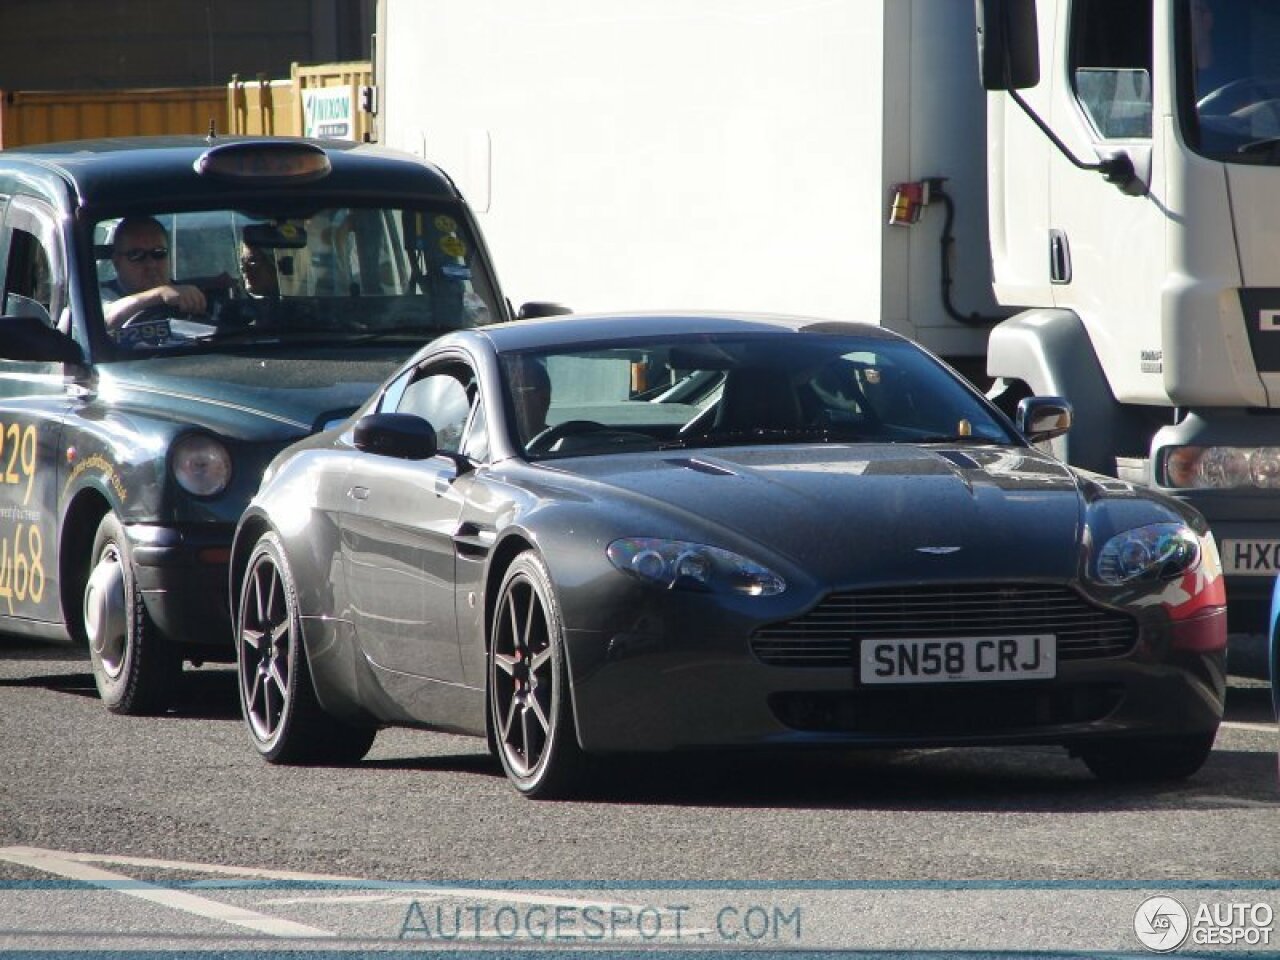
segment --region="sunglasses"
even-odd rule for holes
[[[150,249],[136,248],[125,251],[123,255],[126,260],[131,263],[140,263],[149,258],[156,261],[165,260],[169,255],[169,250],[165,247],[156,247]]]

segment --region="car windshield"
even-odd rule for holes
[[[465,224],[447,210],[354,205],[298,210],[164,210],[144,216],[112,217],[96,222],[94,236],[103,323],[123,356],[179,350],[221,349],[230,341],[420,338],[501,318],[492,284]]]
[[[914,442],[1018,443],[999,414],[955,374],[910,342],[888,337],[833,333],[778,333],[659,337],[505,354],[502,359],[513,439],[530,459],[601,454],[623,450],[783,443]]]
[[[1272,0],[1186,0],[1181,10],[1187,25],[1180,33],[1183,38],[1181,62],[1188,81],[1181,86],[1190,98],[1183,115],[1186,119],[1188,140],[1203,154],[1231,162],[1252,163],[1280,163],[1280,28],[1280,6]]]

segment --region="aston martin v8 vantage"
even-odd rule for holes
[[[1223,713],[1226,602],[1216,546],[1202,518],[1185,505],[1129,483],[1072,469],[1039,448],[1070,427],[1070,407],[1054,397],[1027,398],[1012,422],[952,370],[910,341],[874,326],[766,316],[614,315],[501,323],[450,334],[421,349],[348,420],[295,444],[275,459],[238,527],[231,562],[240,694],[250,740],[269,762],[350,762],[364,755],[381,725],[409,725],[485,736],[517,790],[535,797],[571,794],[596,755],[693,749],[1050,744],[1065,746],[1102,779],[1188,777],[1204,764]]]

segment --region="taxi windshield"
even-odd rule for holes
[[[334,206],[304,211],[174,210],[98,220],[93,231],[98,278],[105,331],[124,355],[180,349],[215,349],[232,340],[395,338],[419,339],[500,319],[493,286],[465,223],[446,209],[363,206]]]

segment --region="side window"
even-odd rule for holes
[[[467,388],[471,382],[470,371],[451,364],[448,368],[434,368],[408,384],[395,407],[395,412],[415,414],[430,422],[436,431],[439,450],[460,453],[465,429],[471,412],[473,391]]]
[[[7,258],[5,263],[3,296],[0,308],[4,314],[36,317],[52,327],[61,319],[60,315],[66,302],[64,273],[56,244],[52,216],[38,205],[18,199],[10,206],[9,219],[11,228]]]
[[[1071,78],[1078,101],[1099,137],[1107,139],[1150,138],[1152,127],[1151,71],[1152,67],[1152,0],[1078,0],[1073,7],[1070,59]]]

